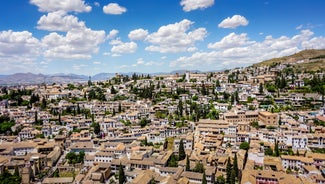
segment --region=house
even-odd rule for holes
[[[269,126],[274,126],[278,125],[278,115],[274,113],[272,113],[265,111],[262,111],[258,112],[258,120],[262,122],[264,125]]]

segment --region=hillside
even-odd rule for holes
[[[253,65],[254,66],[268,66],[281,63],[282,64],[294,64],[296,69],[303,70],[313,71],[318,70],[325,69],[325,49],[323,49],[317,50],[313,49],[311,50],[304,50],[302,51],[289,56],[279,57],[281,58],[275,58],[258,63]]]

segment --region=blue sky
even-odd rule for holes
[[[209,71],[250,65],[257,62],[276,57],[292,54],[304,49],[318,49],[325,48],[325,23],[323,9],[325,5],[325,0],[175,0],[29,0],[1,1],[0,14],[0,74],[9,74],[21,72],[43,73],[47,74],[62,73],[72,73],[90,75],[103,72],[167,72],[179,69]]]

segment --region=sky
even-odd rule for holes
[[[145,73],[168,72],[176,70],[189,70],[212,71],[247,66],[268,59],[292,54],[305,49],[325,49],[325,37],[324,0],[11,0],[0,2],[0,74],[23,73],[27,72],[48,74],[69,73],[92,75],[103,72],[108,73],[141,72]]]

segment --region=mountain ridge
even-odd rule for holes
[[[313,59],[321,56],[325,56],[325,49],[306,49],[291,55],[282,57],[274,58],[267,60],[254,64],[252,65],[255,66],[268,66],[276,64],[286,64],[295,63],[299,61],[309,60],[313,60]],[[324,60],[325,58],[325,57],[321,58],[319,59]],[[308,69],[307,67],[306,69]]]

